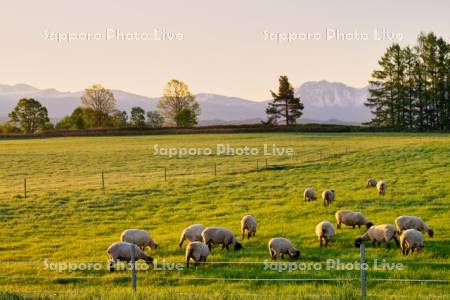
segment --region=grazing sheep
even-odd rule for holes
[[[335,215],[337,222],[337,229],[340,229],[342,224],[353,227],[353,230],[357,225],[359,229],[362,225],[366,225],[367,229],[369,229],[372,225],[373,227],[373,223],[368,220],[361,212],[355,212],[347,210],[338,210]]]
[[[132,243],[124,242],[116,242],[111,245],[107,250],[110,260],[109,268],[110,266],[110,272],[113,272],[116,264],[118,260],[127,262],[131,261],[131,247],[134,247],[136,261],[140,259],[144,260],[149,266],[153,262],[153,258],[140,249],[138,246]]]
[[[322,197],[324,205],[325,206],[326,206],[332,203],[331,202],[335,200],[335,191],[333,190],[326,190],[322,192]]]
[[[222,244],[222,251],[225,247],[229,251],[229,245],[232,244],[234,245],[234,251],[237,251],[243,248],[241,244],[237,240],[233,233],[229,230],[225,228],[217,227],[208,227],[203,230],[201,235],[204,243],[208,246],[211,251],[211,244]]]
[[[355,247],[359,248],[363,241],[373,241],[373,246],[375,246],[377,241],[379,246],[382,240],[385,242],[388,249],[390,248],[390,240],[393,239],[399,248],[400,246],[399,241],[397,237],[397,232],[394,225],[388,224],[381,224],[383,225],[378,225],[370,227],[363,235],[356,239],[355,243]]]
[[[378,186],[377,185],[377,181],[375,179],[371,178],[367,180],[367,183],[366,188],[372,187],[371,188]]]
[[[298,258],[300,255],[300,251],[295,248],[291,242],[291,241],[285,238],[280,237],[276,237],[271,239],[268,244],[269,251],[271,256],[272,260],[276,260],[279,254],[280,255],[281,253],[281,258],[284,259],[284,254],[288,255],[292,258]]]
[[[316,200],[317,198],[313,189],[309,187],[305,189],[304,194],[304,199],[305,203],[307,200],[308,202],[312,200]]]
[[[415,216],[399,216],[395,221],[398,233],[401,234],[403,230],[411,229],[415,229],[419,231],[425,232],[431,237],[435,236],[434,235],[434,231],[420,218]]]
[[[123,231],[120,238],[121,241],[136,244],[143,252],[148,245],[152,250],[156,250],[158,246],[153,240],[147,231],[138,229],[129,229],[124,231]]]
[[[326,248],[332,236],[334,236],[335,233],[333,225],[328,221],[321,221],[316,227],[316,234],[320,242],[320,247],[322,247],[322,240],[325,239],[325,246]]]
[[[187,268],[189,268],[189,264],[191,257],[195,262],[195,266],[197,266],[199,262],[206,262],[207,257],[209,253],[209,249],[207,245],[202,242],[196,241],[189,243],[186,249],[186,264]]]
[[[181,235],[179,243],[179,245],[180,249],[182,245],[184,241],[184,240],[188,240],[189,242],[202,241],[202,237],[201,234],[202,232],[205,228],[205,226],[201,224],[194,224],[184,229]]]
[[[409,229],[404,231],[400,237],[400,242],[402,250],[402,254],[406,257],[409,253],[409,251],[414,252],[416,249],[419,253],[424,248],[423,239],[422,233],[419,231],[415,229]]]
[[[247,235],[248,239],[250,239],[250,237],[254,237],[256,233],[256,229],[257,225],[256,219],[252,216],[251,215],[247,215],[243,217],[241,221],[241,226],[242,238],[244,239],[245,230],[247,230],[248,234]]]
[[[386,185],[385,181],[382,180],[378,182],[376,186],[378,191],[379,195],[383,195],[384,196],[387,189],[387,183]]]

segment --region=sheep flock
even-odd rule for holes
[[[414,251],[421,252],[424,247],[424,241],[423,232],[433,238],[434,232],[419,216],[400,216],[395,219],[394,224],[375,224],[368,218],[358,211],[346,210],[339,210],[335,212],[336,222],[336,229],[332,222],[325,220],[318,223],[315,228],[315,233],[321,247],[326,247],[344,224],[353,228],[365,226],[365,233],[355,238],[354,247],[359,248],[362,243],[371,241],[374,247],[384,243],[389,250],[392,239],[405,256]],[[184,240],[188,242],[185,252],[186,265],[188,269],[191,259],[196,265],[206,263],[209,254],[215,245],[221,246],[223,251],[232,249],[238,251],[244,248],[242,244],[231,230],[223,227],[206,227],[202,224],[193,224],[184,229],[181,234],[178,246],[182,247]],[[140,229],[125,229],[120,236],[120,241],[112,244],[107,250],[110,266],[110,271],[114,271],[115,264],[119,261],[131,261],[131,248],[134,248],[136,260],[142,259],[148,264],[153,263],[153,258],[144,251],[148,247],[153,251],[157,251],[158,245],[147,231]],[[300,258],[300,251],[287,237],[273,237],[268,242],[268,248],[270,257],[273,261],[280,257],[283,259],[285,255],[293,259]],[[249,214],[242,217],[240,224],[242,239],[256,238],[257,221],[255,217]],[[378,181],[370,177],[367,181],[366,188],[376,188],[379,195],[384,196],[388,187],[384,180]],[[336,192],[332,189],[325,189],[322,194],[323,206],[330,206],[336,199]],[[317,200],[316,194],[312,187],[307,187],[303,194],[304,202]]]

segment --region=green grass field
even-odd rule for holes
[[[365,230],[346,227],[338,231],[328,248],[320,248],[315,233],[315,225],[324,219],[336,223],[334,215],[337,209],[346,208],[361,211],[376,224],[393,223],[398,215],[416,215],[422,217],[435,231],[435,238],[425,237],[425,251],[402,257],[400,249],[373,248],[371,244],[366,247],[368,298],[450,299],[450,223],[450,135],[432,134],[221,134],[33,139],[0,140],[0,299],[45,298],[78,299],[169,298],[216,299],[259,298],[356,299],[360,297],[359,270],[327,269],[327,260],[339,260],[343,263],[359,263],[359,249],[354,248],[354,240]],[[155,253],[149,251],[158,264],[184,263],[184,249],[178,249],[178,240],[182,229],[193,223],[228,227],[239,236],[240,219],[249,212],[258,219],[258,231],[255,239],[243,241],[244,250],[234,253],[214,248],[206,265],[183,270],[141,270],[137,272],[137,293],[131,293],[129,270],[108,273],[106,250],[111,243],[119,240],[120,233],[127,228],[147,229],[160,247]],[[154,143],[164,147],[214,147],[227,143],[235,147],[245,146],[262,148],[264,144],[295,149],[295,156],[192,156],[181,158],[170,158],[152,155]],[[317,268],[278,272],[263,263],[270,258],[267,246],[268,239],[277,235],[291,239],[301,252],[299,260],[284,259],[298,267],[313,266]],[[312,186],[318,193],[327,188],[336,189],[336,202],[325,208],[320,201],[305,203],[301,197],[306,186]],[[46,268],[45,259],[49,263],[79,263],[101,263],[101,269],[58,271]],[[380,198],[375,189],[365,189],[365,182],[368,177],[383,179],[389,184],[386,196]],[[381,268],[381,262],[402,264],[405,268],[392,270]],[[27,178],[27,199],[23,194],[23,178]],[[102,190],[101,171],[105,174],[105,190]],[[270,169],[264,169],[266,157]],[[406,280],[429,280],[422,282],[401,281]],[[374,265],[374,259],[378,259],[378,269]],[[163,179],[167,167],[167,182]]]

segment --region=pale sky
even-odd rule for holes
[[[306,81],[321,80],[338,81],[356,87],[365,86],[380,57],[388,45],[397,40],[403,45],[414,43],[420,31],[433,31],[450,41],[450,1],[411,1],[401,0],[365,1],[359,0],[335,1],[254,0],[228,1],[92,1],[81,0],[75,1],[48,0],[34,1],[0,0],[0,84],[26,83],[41,88],[54,88],[64,91],[78,91],[94,83],[100,83],[109,88],[120,89],[148,96],[160,96],[166,81],[173,78],[186,82],[194,93],[207,92],[258,100],[269,98],[269,90],[276,88],[278,75],[288,75],[293,85],[297,86]],[[97,40],[54,41],[47,35],[66,32],[97,35]],[[141,34],[140,40],[124,41],[115,39],[112,33],[106,41],[106,33],[108,29]],[[181,34],[180,40],[171,41],[154,40],[154,29]],[[273,38],[275,33],[290,34],[301,39],[289,42],[267,39],[266,31]],[[336,40],[330,35],[338,31],[363,41]],[[377,40],[373,30],[384,30],[401,38],[388,40],[392,35]],[[319,40],[304,40],[307,33]]]

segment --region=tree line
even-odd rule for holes
[[[370,108],[374,118],[367,124],[376,127],[383,127],[403,130],[407,129],[418,130],[449,130],[450,126],[450,45],[442,37],[438,37],[433,33],[421,33],[417,40],[417,45],[402,47],[398,44],[394,44],[389,47],[379,61],[379,69],[372,72],[372,80],[370,80],[369,96],[365,105]]]
[[[99,84],[95,84],[85,89],[84,93],[81,99],[81,106],[76,108],[71,114],[64,117],[55,124],[50,123],[47,110],[38,100],[24,98],[19,100],[16,106],[9,114],[9,121],[0,127],[0,132],[19,132],[32,133],[43,130],[64,129],[115,128],[158,128],[163,126],[180,127],[191,127],[197,124],[200,111],[200,107],[185,82],[173,79],[166,84],[163,95],[158,104],[158,110],[146,111],[140,107],[131,107],[130,115],[125,111],[121,111],[116,108],[117,102],[112,91]]]

